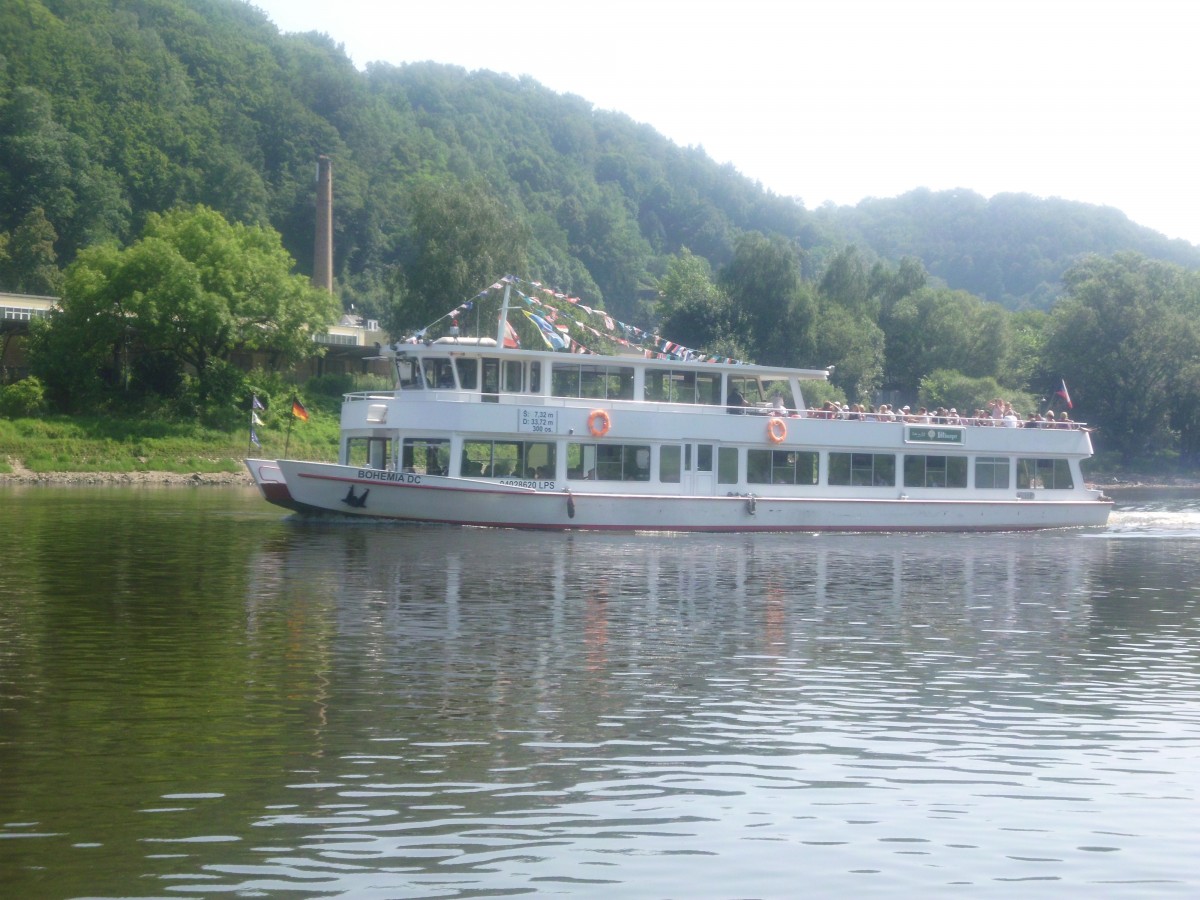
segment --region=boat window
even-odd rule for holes
[[[754,484],[789,484],[814,485],[818,483],[818,454],[813,451],[796,451],[757,449],[749,449],[747,453],[747,482]]]
[[[693,404],[720,405],[720,373],[652,369],[645,372],[645,386],[646,399],[654,401]]]
[[[373,437],[349,438],[346,444],[345,465],[363,468],[385,469],[390,468],[392,463],[391,458],[390,439]]]
[[[482,362],[482,392],[484,401],[498,402],[500,379],[500,360],[493,358],[484,358]]]
[[[1009,488],[1010,466],[1009,459],[1002,457],[977,457],[975,461],[975,487],[987,489],[1005,489]]]
[[[401,390],[419,390],[424,388],[424,382],[418,360],[410,358],[396,358],[397,379]]]
[[[829,457],[829,472],[828,481],[829,485],[878,486],[896,486],[895,459],[894,455],[830,452]]]
[[[591,444],[569,443],[568,448],[568,477],[607,481],[650,481],[650,447],[645,445]]]
[[[503,379],[502,390],[507,393],[523,393],[524,381],[524,364],[519,360],[504,361],[503,370]]]
[[[967,461],[965,457],[951,456],[938,456],[906,455],[904,459],[904,487],[942,487],[965,488],[967,484]]]
[[[455,381],[453,364],[450,359],[431,359],[425,361],[426,375],[426,384],[437,389],[455,389]]]
[[[719,447],[718,452],[718,466],[717,479],[719,484],[737,484],[739,479],[738,449],[733,447]]]
[[[747,404],[754,405],[765,403],[767,399],[762,391],[759,379],[742,376],[731,376],[728,378],[729,396],[735,391],[741,394]]]
[[[696,450],[696,471],[701,472],[711,472],[713,463],[713,446],[710,444],[698,444]]]
[[[455,360],[460,386],[465,390],[474,390],[478,389],[478,360],[473,358],[459,358]]]
[[[776,397],[782,398],[784,406],[791,411],[797,409],[798,405],[793,395],[791,384],[788,380],[778,379],[774,380],[765,380],[761,382],[765,402],[773,403]]]
[[[681,447],[677,445],[664,445],[660,449],[659,481],[663,483],[681,483]]]
[[[1022,458],[1017,460],[1017,489],[1043,488],[1053,490],[1069,490],[1073,488],[1073,481],[1068,461],[1061,459],[1028,459]]]
[[[463,441],[460,474],[464,477],[538,479],[553,479],[555,475],[556,444],[547,442],[492,441]]]
[[[553,363],[551,383],[553,396],[589,398],[593,399],[633,399],[634,373],[632,367],[581,364]]]
[[[448,475],[450,456],[450,439],[407,438],[403,441],[401,463],[403,471],[431,475]]]

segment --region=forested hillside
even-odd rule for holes
[[[1084,254],[1109,255],[1130,250],[1189,268],[1200,268],[1200,248],[1181,240],[1172,240],[1134,223],[1117,209],[1017,194],[1000,194],[988,200],[968,190],[933,192],[922,188],[893,199],[867,199],[856,206],[820,211],[820,217],[838,233],[893,260],[909,256],[920,258],[930,273],[952,285],[1014,309],[1026,307],[1048,308],[1060,297],[1064,270]]]
[[[1135,226],[1114,210],[1022,197],[984,199],[968,193],[917,193],[814,214],[788,198],[776,196],[695,148],[681,148],[623,115],[597,110],[584,98],[556,94],[530,80],[427,63],[356,70],[338,46],[322,35],[282,36],[258,9],[236,0],[10,0],[0,7],[0,232],[7,237],[0,267],[0,289],[52,293],[60,270],[89,242],[134,237],[148,216],[182,203],[204,203],[235,221],[276,227],[303,272],[311,268],[314,159],[323,152],[334,159],[336,202],[335,268],[343,301],[380,315],[403,290],[403,270],[418,252],[411,234],[419,203],[452,205],[480,218],[494,217],[523,237],[516,249],[527,273],[632,317],[637,293],[653,288],[669,257],[685,247],[718,268],[729,262],[740,233],[779,234],[804,250],[804,276],[818,278],[832,249],[853,240],[866,260],[916,257],[947,284],[1008,305],[1046,307],[1058,295],[1061,274],[1080,253],[1131,250],[1190,266],[1200,265],[1200,251]]]
[[[311,272],[316,160],[326,154],[334,161],[335,282],[342,307],[379,318],[396,334],[425,325],[506,273],[545,283],[685,345],[761,363],[834,367],[827,399],[875,402],[882,396],[969,409],[1003,394],[1027,414],[1046,404],[1063,377],[1071,381],[1078,415],[1101,423],[1110,447],[1127,459],[1149,452],[1200,460],[1199,249],[1137,226],[1116,210],[1008,194],[987,200],[968,191],[916,191],[899,198],[812,211],[618,113],[596,110],[585,98],[557,94],[530,80],[430,63],[371,66],[361,73],[327,36],[280,34],[261,12],[240,0],[8,0],[0,5],[0,290],[62,295],[62,314],[33,330],[32,369],[42,383],[24,385],[20,409],[41,408],[41,389],[58,410],[147,406],[185,416],[229,406],[247,390],[232,356],[267,344],[280,360],[312,349],[286,343],[291,322],[308,327],[328,310],[286,276],[289,252],[301,274]],[[180,324],[199,310],[207,317],[204,343]],[[259,264],[280,291],[264,298]],[[224,242],[220,253],[207,253],[198,234]]]

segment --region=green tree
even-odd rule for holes
[[[821,280],[819,290],[821,297],[873,322],[879,315],[879,298],[871,293],[869,279],[856,245],[850,245],[840,251],[831,259]]]
[[[881,385],[884,359],[884,334],[874,321],[854,314],[850,309],[837,304],[826,302],[822,306],[814,332],[815,354],[813,362],[819,366],[835,366],[829,378],[850,400],[867,402]]]
[[[869,278],[868,294],[879,306],[878,313],[883,316],[889,315],[896,303],[926,286],[928,277],[921,260],[910,257],[904,257],[895,268],[881,261],[877,262],[872,268]]]
[[[312,334],[335,319],[340,309],[335,298],[312,287],[304,277],[290,274],[293,264],[273,230],[230,223],[212,209],[197,207],[151,216],[140,238],[124,250],[110,244],[86,249],[67,272],[60,310],[34,336],[32,363],[57,398],[74,405],[112,390],[128,392],[138,372],[153,373],[159,386],[193,380],[200,407],[230,401],[226,369],[235,352],[266,351],[277,366],[320,352]]]
[[[989,304],[966,292],[926,287],[899,300],[885,317],[883,323],[886,336],[886,360],[885,384],[895,389],[914,390],[928,373],[939,369],[953,370],[973,378],[998,377],[1010,352],[1007,313],[996,304]]]
[[[0,249],[0,283],[17,292],[44,295],[56,295],[62,283],[62,274],[56,264],[57,258],[54,247],[57,236],[52,225],[46,217],[41,207],[35,207],[25,217]]]
[[[800,254],[793,244],[779,236],[769,237],[752,231],[738,240],[733,259],[721,272],[720,283],[731,299],[739,316],[747,322],[752,353],[758,362],[770,365],[795,365],[811,357],[813,350],[812,330],[817,304],[811,289],[802,282]]]
[[[694,255],[685,247],[668,265],[667,271],[660,282],[660,299],[657,310],[660,322],[660,331],[665,337],[689,347],[711,349],[720,342],[733,339],[736,331],[735,310],[728,296],[713,280],[710,265],[704,258]]]
[[[956,409],[964,416],[970,416],[978,409],[987,410],[989,402],[998,396],[1012,403],[1016,411],[1027,414],[1041,409],[1040,397],[1004,386],[992,376],[970,377],[956,371],[939,369],[923,377],[919,385],[918,401],[931,409],[941,406]]]
[[[1174,410],[1181,425],[1190,425],[1196,350],[1200,337],[1195,319],[1200,310],[1200,277],[1170,264],[1149,260],[1139,254],[1125,253],[1108,258],[1090,257],[1071,268],[1063,278],[1068,296],[1053,310],[1051,332],[1046,348],[1046,359],[1055,362],[1070,385],[1073,399],[1085,418],[1100,425],[1106,446],[1119,452],[1126,465],[1145,455],[1171,448],[1175,442],[1169,426]],[[1175,406],[1178,395],[1185,406]]]
[[[483,182],[459,182],[449,179],[425,179],[410,193],[411,230],[408,249],[393,276],[393,298],[385,317],[385,325],[395,336],[427,325],[452,310],[503,275],[524,273],[530,237],[529,230]]]

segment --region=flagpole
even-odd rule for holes
[[[296,417],[294,411],[294,405],[296,401],[295,395],[293,395],[293,410],[289,416],[288,421],[288,426],[286,434],[284,458],[288,458],[288,452],[290,445],[290,436],[293,424]]]
[[[504,347],[504,342],[506,334],[507,314],[508,315],[510,295],[512,285],[511,281],[506,281],[498,324],[496,340],[496,348],[500,349]]]

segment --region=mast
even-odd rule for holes
[[[509,307],[509,303],[511,288],[511,280],[506,282],[498,324],[496,338],[496,345],[497,349],[503,349],[506,336],[507,315]]]

